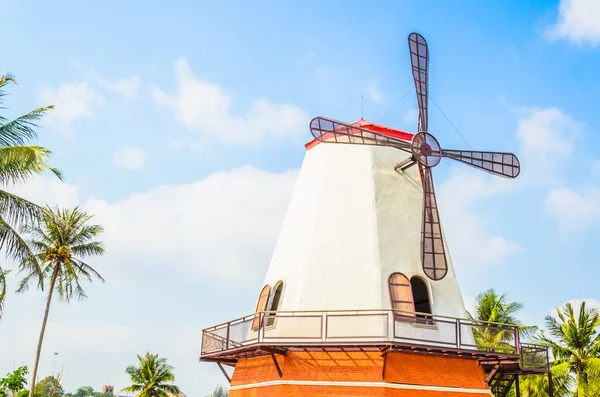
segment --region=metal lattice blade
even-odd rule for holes
[[[446,276],[448,269],[447,261],[436,199],[435,194],[431,169],[423,165],[419,164],[419,168],[423,189],[423,214],[421,240],[421,253],[422,267],[425,274],[432,280],[441,280]]]
[[[399,139],[341,122],[335,120],[317,117],[310,121],[310,129],[313,136],[320,142],[333,143],[366,145],[385,146],[396,148],[405,151],[410,152],[410,143]]]
[[[419,109],[419,120],[418,131],[428,131],[428,73],[429,53],[426,40],[419,33],[411,33],[408,38],[412,69]]]
[[[513,153],[473,151],[447,150],[443,149],[442,152],[442,156],[461,162],[490,173],[499,176],[511,178],[516,178],[520,172],[520,164],[518,159]]]

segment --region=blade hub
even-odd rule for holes
[[[441,148],[436,138],[432,135],[426,132],[422,131],[413,136],[411,144],[411,149],[414,159],[426,167],[433,167],[440,163],[441,157]]]
[[[430,145],[427,143],[423,143],[420,148],[421,153],[426,156],[430,156],[432,154],[432,150],[431,145]]]

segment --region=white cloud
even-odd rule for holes
[[[73,122],[80,119],[91,118],[93,115],[93,106],[102,102],[103,98],[92,89],[87,82],[79,82],[77,83],[64,84],[57,89],[45,89],[40,92],[40,99],[44,105],[54,105],[55,109],[50,111],[44,118],[44,122],[54,129],[67,134],[73,134],[72,125]]]
[[[485,265],[504,264],[511,256],[525,252],[519,244],[504,237],[489,233],[483,218],[473,213],[471,207],[474,203],[521,189],[538,188],[555,188],[560,181],[560,170],[573,154],[577,136],[585,127],[557,108],[540,109],[530,108],[515,111],[519,117],[517,130],[515,135],[519,143],[517,153],[521,163],[521,175],[515,180],[499,178],[471,168],[457,165],[453,175],[439,187],[439,203],[442,213],[447,238],[452,249],[452,254],[458,263]],[[556,194],[545,206],[555,214],[569,210],[562,194]],[[587,204],[579,210],[591,212],[586,197],[580,200]]]
[[[87,68],[86,74],[98,85],[111,91],[119,94],[128,99],[134,99],[139,91],[141,80],[139,76],[135,75],[129,77],[113,80],[106,79],[105,77],[93,69]]]
[[[575,314],[578,315],[582,303],[585,302],[586,304],[586,309],[594,309],[600,311],[600,301],[596,299],[592,298],[586,298],[582,299],[571,299],[565,302],[560,306],[558,307],[559,309],[563,307],[569,302],[572,306]],[[549,314],[556,317],[557,313],[556,308],[553,308]]]
[[[573,189],[567,186],[568,181],[564,177],[566,166],[571,163],[581,168],[581,160],[574,155],[580,137],[586,128],[585,124],[579,122],[557,108],[546,109],[527,109],[516,112],[521,115],[518,125],[517,137],[521,144],[520,154],[521,158],[522,174],[519,178],[519,187],[543,187],[548,189],[544,203],[544,209],[554,218],[563,232],[580,231],[594,226],[600,218],[600,187],[588,186],[578,190]],[[590,163],[590,172],[594,176],[596,162]]]
[[[600,24],[597,22],[600,21],[600,2],[596,0],[560,0],[558,19],[557,23],[549,28],[547,33],[550,39],[566,39],[571,42],[579,44],[588,44],[594,46],[600,44]]]
[[[403,117],[402,121],[403,125],[412,126],[414,126],[412,128],[416,129],[417,127],[419,114],[419,110],[415,108],[409,108]]]
[[[516,137],[522,142],[522,150],[526,155],[530,155],[534,153],[552,156],[558,156],[563,157],[571,154],[574,146],[574,140],[583,127],[583,124],[577,122],[557,108],[551,108],[541,109],[533,108],[520,112],[525,115],[519,119]]]
[[[595,227],[600,220],[600,187],[587,188],[580,192],[577,192],[567,187],[556,188],[551,189],[546,198],[545,204],[545,208],[557,221],[560,228],[565,231],[577,231],[584,230],[590,227]]]
[[[255,142],[270,137],[280,138],[288,136],[298,136],[306,132],[308,120],[307,114],[296,105],[284,104],[275,104],[266,98],[257,99],[252,102],[249,110],[242,116],[232,115],[232,98],[218,86],[201,80],[195,77],[185,59],[178,59],[175,66],[178,89],[177,95],[167,94],[157,87],[153,86],[153,96],[157,103],[175,109],[176,118],[188,128],[195,130],[205,136],[228,143],[234,143]]]
[[[369,83],[367,87],[369,95],[371,99],[372,100],[377,103],[381,103],[384,99],[384,96],[382,90],[381,92],[380,84],[379,80],[374,80],[370,82]]]
[[[516,110],[519,118],[516,136],[520,143],[519,155],[521,162],[522,173],[519,177],[520,184],[535,186],[555,184],[560,178],[560,171],[570,159],[579,136],[586,126],[576,121],[559,109],[555,108],[540,109],[536,108]]]
[[[480,216],[473,214],[470,208],[472,204],[480,200],[507,193],[516,187],[509,184],[513,181],[490,176],[476,170],[461,169],[441,185],[439,191],[439,202],[441,215],[445,226],[445,234],[451,249],[452,256],[456,262],[469,266],[486,266],[503,264],[513,255],[523,253],[524,249],[516,243],[500,236],[490,235],[486,229],[486,225]]]
[[[40,176],[35,176],[27,183],[9,187],[8,190],[13,193],[32,200],[39,205],[45,205],[66,207],[75,206],[81,203],[77,187],[63,182],[56,178],[44,178]]]
[[[129,99],[133,99],[136,95],[140,85],[140,80],[138,76],[130,76],[132,77],[120,79],[112,81],[102,79],[97,81],[98,85],[120,94]]]
[[[226,382],[215,365],[197,364],[202,327],[251,313],[274,247],[297,174],[296,170],[280,173],[271,173],[247,166],[215,173],[192,183],[164,186],[137,193],[116,202],[108,202],[100,198],[80,199],[77,188],[66,183],[38,178],[17,192],[36,202],[53,201],[62,206],[79,204],[95,216],[93,220],[106,227],[102,237],[107,253],[104,257],[90,259],[90,263],[108,280],[105,284],[86,284],[87,302],[53,305],[42,355],[40,378],[51,373],[53,365],[53,352],[58,351],[56,370],[64,370],[65,388],[70,391],[89,383],[97,389],[101,386],[93,383],[104,379],[119,388],[126,385],[125,365],[135,364],[135,355],[149,351],[168,358],[174,367],[178,382],[187,394],[205,395],[218,384]],[[45,300],[41,293],[33,291],[23,295],[9,295],[5,315],[0,326],[0,340],[12,340],[12,344],[0,343],[0,357],[7,357],[0,365],[0,374],[10,371],[13,362],[31,364]],[[17,273],[9,274],[11,290],[16,284]],[[235,299],[228,298],[232,290],[236,291]],[[94,371],[90,371],[90,362],[94,362]]]
[[[250,167],[243,167],[228,171],[217,172],[201,180],[189,184],[157,187],[147,192],[136,193],[116,203],[109,203],[99,198],[91,198],[80,204],[96,216],[97,221],[105,226],[105,239],[110,256],[121,258],[134,258],[138,261],[161,265],[168,262],[174,267],[193,277],[212,276],[236,281],[256,276],[255,265],[266,268],[297,174],[296,170],[277,175]],[[71,206],[77,204],[78,197],[77,190],[74,186],[58,181],[37,178],[25,185],[10,190],[36,202]]]
[[[133,147],[128,147],[117,150],[114,155],[114,162],[116,166],[123,169],[132,170],[138,170],[142,168],[147,160],[148,154],[147,152],[141,149]]]

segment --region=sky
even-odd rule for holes
[[[52,163],[66,175],[63,182],[46,175],[10,189],[40,204],[84,207],[104,226],[105,256],[89,261],[107,281],[88,285],[86,302],[53,303],[40,364],[40,378],[59,371],[66,391],[85,385],[114,384],[118,390],[128,384],[124,369],[146,350],[166,357],[174,367],[177,381],[187,396],[203,396],[226,381],[215,364],[198,363],[201,328],[252,313],[310,136],[307,121],[318,115],[351,122],[360,119],[362,94],[365,119],[410,131],[416,128],[416,102],[413,88],[406,38],[413,30],[425,35],[430,47],[430,130],[445,148],[510,151],[519,155],[523,171],[517,180],[503,180],[445,160],[434,171],[440,211],[450,251],[467,305],[481,292],[491,287],[524,304],[521,321],[542,326],[544,316],[568,301],[586,300],[599,308],[597,243],[600,239],[600,53],[600,3],[594,0],[529,1],[507,0],[446,2],[442,1],[236,1],[232,2],[176,1],[41,2],[28,0],[3,4],[3,41],[0,50],[0,73],[12,72],[18,80],[6,100],[3,115],[16,116],[41,105],[56,105],[41,122],[39,144],[53,150]],[[4,317],[0,322],[0,375],[33,361],[45,300],[40,291],[8,295]],[[8,279],[14,291],[20,276],[14,271]]]

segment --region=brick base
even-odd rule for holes
[[[276,356],[283,376],[280,378],[270,356],[241,359],[234,370],[229,397],[313,396],[317,397],[342,396],[363,396],[440,397],[449,395],[458,397],[469,396],[489,396],[483,370],[476,361],[467,359],[419,355],[391,352],[388,356],[384,380],[382,379],[383,359],[379,352],[290,352],[285,356]]]

